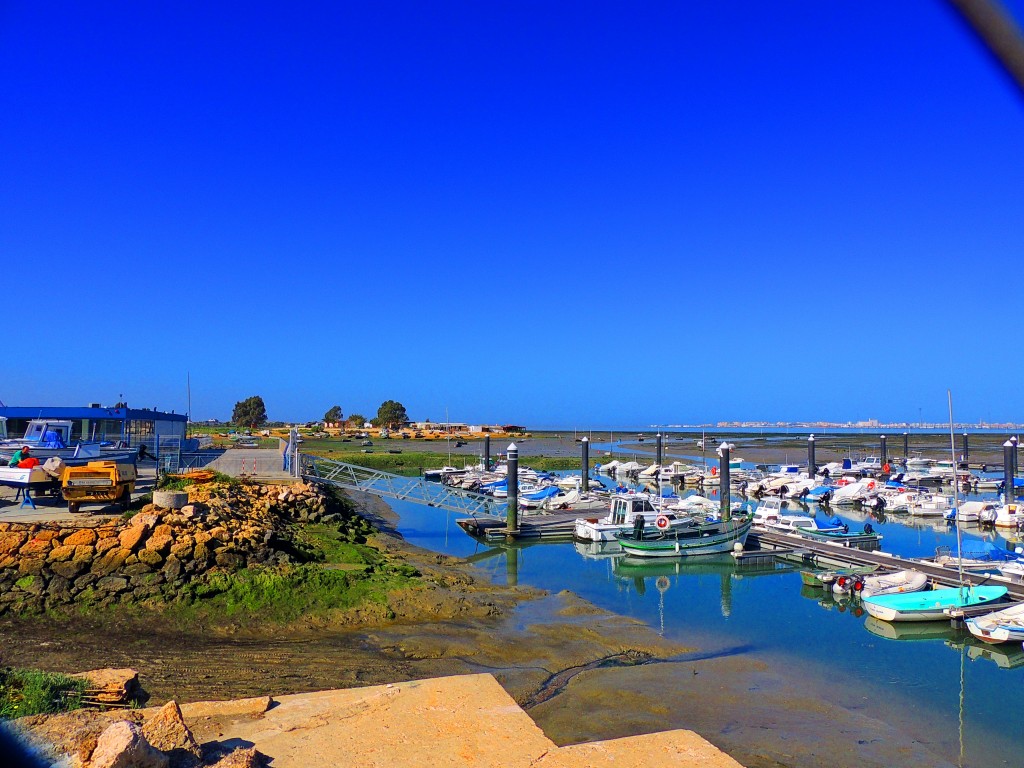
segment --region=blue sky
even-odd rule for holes
[[[1024,101],[943,2],[538,3],[48,4],[16,2],[0,5],[0,238],[11,319],[17,306],[28,312],[8,328],[9,353],[0,378],[0,399],[10,405],[109,403],[122,394],[134,406],[184,410],[186,373],[191,371],[194,418],[227,417],[235,400],[260,393],[274,419],[318,418],[331,405],[371,415],[383,399],[398,399],[418,418],[513,422],[539,426],[616,425],[750,419],[943,419],[948,386],[962,420],[1024,420],[1021,356],[1008,354],[1019,334],[1024,172]]]

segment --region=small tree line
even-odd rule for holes
[[[235,403],[232,415],[232,423],[239,427],[255,429],[266,424],[268,419],[265,404],[261,396],[255,395]],[[409,421],[405,406],[398,401],[389,399],[383,402],[377,410],[377,415],[369,421],[376,427],[397,428]],[[342,408],[338,405],[334,405],[325,412],[323,421],[328,424],[337,424],[356,429],[361,428],[368,421],[364,415],[356,413],[345,418]]]

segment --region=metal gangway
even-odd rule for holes
[[[300,454],[298,463],[301,475],[305,481],[328,484],[346,490],[352,490],[444,509],[469,515],[504,515],[506,503],[487,495],[450,487],[442,483],[429,482],[420,477],[408,477],[346,463],[305,454]]]

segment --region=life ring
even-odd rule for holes
[[[876,482],[872,481],[868,483],[867,488],[869,490],[873,490],[875,487],[875,483]]]
[[[717,474],[717,469],[716,467],[712,467],[711,472],[712,476],[718,475]]]
[[[884,464],[882,468],[884,472],[890,472],[891,470],[890,464],[888,462]]]
[[[658,529],[663,530],[667,529],[669,526],[669,520],[667,516],[663,515],[658,515],[655,520],[655,524]]]
[[[659,591],[663,591],[667,590],[670,586],[670,582],[667,576],[659,576],[656,582],[656,586]]]

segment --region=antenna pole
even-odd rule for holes
[[[955,439],[953,429],[953,416],[951,390],[947,389],[947,393],[949,413],[949,420],[951,455],[953,462],[954,515],[954,523],[956,527],[957,535],[958,561],[958,574],[961,603],[963,600],[963,588],[964,584],[962,562],[962,535],[959,516],[958,482],[955,449]]]

